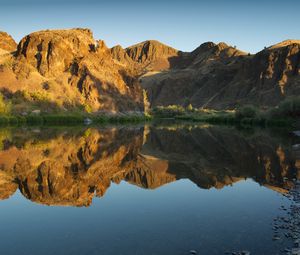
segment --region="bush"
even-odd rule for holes
[[[253,106],[249,105],[248,106],[244,106],[238,109],[237,110],[235,114],[235,117],[240,120],[246,118],[256,118],[258,114],[258,110]]]
[[[188,110],[186,111],[192,112],[194,110],[192,104],[189,104],[186,109]]]
[[[0,92],[0,114],[4,114],[5,115],[10,113],[11,111],[11,102],[5,101],[3,96]]]
[[[294,97],[285,100],[279,104],[278,109],[279,114],[283,117],[300,117],[300,97]]]
[[[153,109],[153,114],[158,116],[165,117],[174,117],[179,115],[183,115],[185,113],[185,109],[181,106],[177,105],[170,105],[168,106],[158,106]]]

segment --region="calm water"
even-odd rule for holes
[[[248,250],[253,254],[281,254],[280,250],[285,247],[287,240],[273,241],[272,222],[276,216],[284,213],[278,208],[282,205],[289,206],[289,200],[283,195],[293,184],[292,179],[297,178],[300,165],[299,151],[291,146],[300,142],[298,138],[283,130],[239,130],[227,127],[161,125],[155,126],[106,127],[100,128],[59,128],[55,129],[43,128],[0,129],[0,254],[15,255],[55,254],[59,255],[130,254],[189,254],[189,250],[197,250],[199,254],[223,254],[227,251]]]

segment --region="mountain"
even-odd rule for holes
[[[263,107],[274,106],[287,97],[296,95],[300,95],[300,42],[291,40],[265,49],[254,55],[247,54],[223,43],[215,44],[210,42],[203,44],[193,52],[184,55],[177,61],[183,65],[161,72],[157,72],[153,74],[145,74],[141,77],[142,85],[147,91],[151,106],[179,104],[186,105],[190,103],[194,106],[199,107],[219,109],[233,109],[240,105],[247,104],[254,104]]]
[[[111,48],[111,52],[114,59],[125,65],[133,67],[137,74],[140,75],[145,72],[152,71],[159,71],[169,69],[173,66],[176,59],[182,53],[177,50],[173,48],[159,42],[155,40],[149,40],[134,45],[124,49],[119,45]]]
[[[202,44],[192,52],[183,52],[154,40],[145,41],[126,48],[118,45],[109,49],[102,40],[95,40],[90,29],[71,29],[69,30],[48,30],[35,32],[24,37],[17,46],[14,40],[6,33],[0,32],[0,91],[6,98],[13,99],[14,109],[17,113],[29,112],[35,109],[39,109],[45,112],[57,111],[84,110],[91,112],[140,112],[144,110],[145,90],[151,107],[173,105],[186,105],[191,104],[196,107],[219,109],[234,109],[241,105],[252,104],[265,108],[278,105],[284,99],[300,94],[300,40],[288,40],[266,48],[255,54],[251,55],[223,42],[219,43],[207,42]]]
[[[107,111],[111,112],[130,111],[143,111],[143,100],[141,88],[136,77],[131,74],[129,69],[123,66],[116,64],[104,42],[94,40],[92,32],[88,29],[72,29],[70,30],[46,30],[33,33],[23,38],[18,45],[16,53],[9,57],[11,58],[0,61],[0,87],[5,95],[12,97],[17,93],[18,99],[22,98],[19,108],[25,107],[33,101],[41,101],[47,103],[45,109],[57,108],[64,110],[84,107],[91,111]]]

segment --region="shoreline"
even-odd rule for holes
[[[181,115],[169,117],[165,116],[150,115],[146,114],[142,115],[125,115],[107,115],[75,114],[61,114],[52,114],[30,115],[25,116],[15,115],[0,115],[0,126],[38,125],[88,125],[92,124],[137,123],[153,121],[158,121],[156,122],[165,121],[187,122],[196,123],[206,123],[216,125],[238,126],[247,127],[261,127],[265,128],[270,127],[298,127],[300,124],[297,119],[291,118],[282,119],[252,118],[246,118],[238,119],[233,115],[229,116],[219,115],[210,116],[204,115]]]

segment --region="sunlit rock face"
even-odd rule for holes
[[[109,50],[103,41],[94,39],[92,31],[88,29],[70,29],[68,30],[46,30],[32,33],[24,37],[18,45],[16,53],[11,55],[9,59],[0,58],[0,90],[4,90],[8,96],[19,91],[41,94],[54,106],[63,110],[69,110],[81,106],[88,106],[89,110],[94,111],[120,112],[133,111],[143,111],[143,100],[142,91],[137,79],[126,66],[115,63]]]
[[[17,44],[14,40],[8,33],[0,31],[0,50],[3,50],[8,52],[12,52],[16,50],[17,48]]]
[[[292,150],[287,138],[282,139],[273,134],[261,132],[251,134],[243,133],[232,128],[202,127],[185,127],[181,128],[157,127],[132,127],[130,128],[111,128],[78,130],[68,129],[64,131],[58,130],[15,130],[11,132],[7,130],[0,133],[0,199],[7,199],[18,189],[28,199],[34,202],[49,205],[72,206],[90,206],[94,196],[102,197],[113,182],[118,184],[122,181],[147,189],[155,189],[172,182],[182,179],[189,179],[203,189],[215,188],[219,189],[245,179],[250,178],[267,187],[282,193],[292,185],[290,180],[298,175],[297,162],[297,156]]]
[[[300,94],[300,40],[288,40],[264,49],[256,54],[249,54],[223,42],[219,43],[209,42],[204,43],[191,52],[182,52],[155,40],[149,40],[124,48],[118,45],[109,49],[102,40],[96,40],[90,29],[77,28],[66,30],[45,30],[32,33],[24,37],[18,44],[6,33],[0,31],[0,90],[8,98],[19,97],[25,93],[24,102],[15,107],[15,111],[21,113],[29,110],[33,99],[42,99],[39,107],[45,112],[57,110],[64,111],[78,109],[96,112],[114,113],[123,112],[142,112],[145,107],[145,101],[150,102],[150,107],[173,105],[179,105],[218,109],[235,109],[241,105],[252,104],[265,108],[278,105],[282,100]],[[144,97],[143,88],[147,93],[147,101]]]

